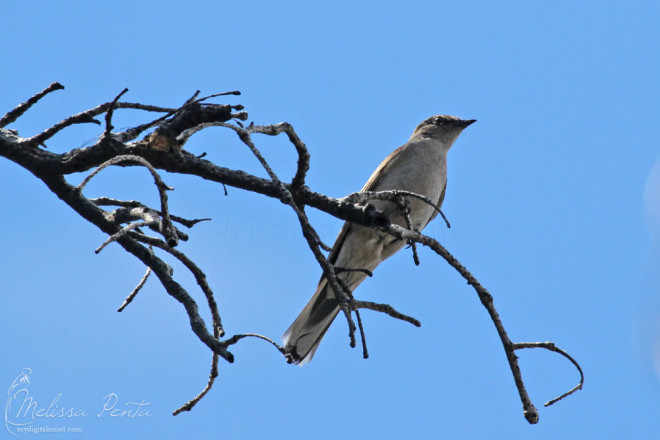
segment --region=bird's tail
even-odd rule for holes
[[[328,285],[327,281],[324,277],[320,282],[314,295],[283,336],[285,349],[290,356],[292,361],[297,364],[305,364],[311,360],[323,337],[339,311],[339,304],[332,289]]]

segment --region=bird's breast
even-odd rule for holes
[[[415,193],[426,197],[434,204],[438,203],[446,183],[446,157],[424,149],[413,151],[408,158],[402,157],[401,163],[396,166],[392,166],[386,178],[381,181],[375,191],[401,190]],[[410,212],[410,217],[414,228],[418,230],[425,225],[434,213],[436,208],[419,199],[408,197]],[[391,221],[405,227],[407,226],[399,208],[390,201],[376,201],[370,202],[378,209],[384,212],[389,217]]]

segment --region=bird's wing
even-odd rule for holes
[[[393,166],[393,164],[397,162],[398,157],[400,157],[401,151],[405,148],[407,144],[404,144],[395,150],[386,157],[376,169],[365,184],[361,191],[361,192],[370,191],[377,191],[380,181],[385,174],[386,176],[385,170]]]
[[[385,170],[393,165],[397,160],[391,160],[393,156],[397,156],[407,144],[404,144],[388,155],[374,171],[361,190],[361,192],[370,191],[377,191],[380,182]],[[351,231],[352,223],[348,222],[345,222],[337,237],[330,253],[328,259],[331,264],[335,264],[344,242]],[[321,280],[322,281],[324,277],[322,275]]]

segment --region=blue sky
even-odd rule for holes
[[[656,438],[660,427],[660,185],[658,57],[660,7],[657,2],[379,2],[189,2],[175,7],[158,2],[67,3],[10,1],[3,8],[0,114],[57,80],[67,87],[43,100],[11,127],[28,137],[67,116],[111,99],[126,86],[125,100],[176,107],[198,89],[207,94],[239,89],[244,95],[219,102],[243,104],[256,125],[290,121],[310,149],[309,187],[337,197],[359,190],[379,161],[408,138],[416,124],[435,113],[479,120],[462,134],[449,155],[449,183],[443,210],[453,225],[449,231],[438,220],[425,229],[466,265],[491,292],[509,334],[516,341],[553,341],[580,361],[586,376],[584,390],[548,409],[541,404],[571,388],[579,378],[570,364],[556,355],[534,349],[519,353],[523,375],[541,418],[538,426],[527,425],[496,331],[474,293],[449,266],[426,249],[420,250],[421,266],[415,268],[409,250],[395,255],[355,292],[358,298],[388,303],[422,321],[419,329],[375,313],[363,312],[371,359],[348,347],[345,321],[335,321],[311,364],[301,368],[287,365],[267,343],[247,339],[234,347],[235,364],[220,363],[220,375],[212,391],[192,412],[173,417],[170,413],[204,387],[210,364],[210,353],[192,333],[182,307],[152,279],[124,313],[115,311],[144,273],[140,263],[113,244],[96,256],[93,251],[106,237],[63,204],[28,172],[0,158],[2,254],[0,289],[2,293],[0,387],[8,388],[25,367],[31,368],[29,393],[43,408],[52,403],[87,412],[82,417],[36,419],[32,425],[83,429],[74,435],[40,434],[49,438],[339,438]],[[194,178],[165,174],[173,212],[184,217],[211,217],[214,221],[198,225],[181,248],[208,273],[228,333],[256,332],[278,339],[312,294],[321,271],[300,235],[294,214],[278,202],[231,188],[225,197],[222,187]],[[265,176],[256,161],[229,130],[215,128],[192,138],[186,148],[217,163]],[[146,170],[109,169],[87,186],[86,194],[157,202],[157,196]],[[276,171],[286,180],[295,170],[295,150],[283,139],[255,138]],[[70,128],[47,143],[50,150],[60,152],[93,142],[103,128],[85,126]],[[132,418],[100,414],[105,396],[117,396],[117,408],[128,402],[148,402],[149,415]],[[310,216],[326,242],[332,242],[342,222],[310,209]],[[114,125],[120,128],[143,122],[151,116],[127,111],[117,113]],[[203,305],[203,298],[184,268],[174,265],[176,275]]]

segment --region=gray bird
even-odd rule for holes
[[[447,181],[446,162],[448,151],[463,129],[476,120],[462,120],[454,116],[438,115],[426,119],[416,127],[407,143],[392,152],[377,168],[361,191],[405,190],[426,196],[440,207],[444,199]],[[338,269],[339,275],[351,292],[367,277],[366,273],[358,270],[373,271],[380,263],[401,249],[407,243],[387,234],[346,221],[343,226],[328,257],[329,261]],[[303,364],[311,360],[325,333],[340,310],[338,301],[326,278],[322,277],[314,295],[283,336],[285,348],[292,362]],[[414,229],[420,232],[438,213],[435,208],[417,198],[410,198],[409,205],[411,222]],[[399,207],[391,201],[371,200],[370,204],[388,216],[392,223],[406,227],[406,223]],[[345,269],[359,269],[351,272]]]

